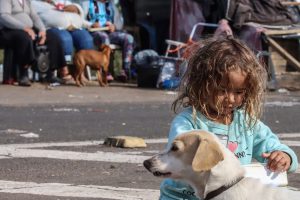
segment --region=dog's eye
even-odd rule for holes
[[[172,145],[171,149],[169,150],[174,151],[178,151],[179,149],[177,145]]]

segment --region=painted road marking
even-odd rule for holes
[[[45,183],[23,182],[0,180],[0,193],[11,193],[16,194],[20,193],[36,195],[56,196],[63,197],[92,198],[118,199],[127,200],[135,200],[142,199],[146,200],[154,199],[158,199],[159,195],[159,190],[142,189],[92,185],[80,185],[56,183]],[[43,149],[41,148],[66,146],[89,146],[103,144],[103,141],[79,141],[75,142],[45,143],[17,144],[0,145],[0,159],[23,158],[48,158],[53,159],[76,160],[97,161],[108,162],[131,163],[140,164],[150,156],[140,155],[145,152],[150,153],[157,153],[157,151],[141,151],[133,152],[135,151],[125,152],[106,152],[98,151],[94,153],[77,152],[58,150],[51,150]],[[147,139],[146,143],[152,144],[157,143],[166,143],[168,139],[164,138],[159,139]],[[292,146],[300,146],[300,141],[282,141],[285,143]],[[293,138],[288,134],[284,133],[279,136],[282,138]],[[298,137],[300,133],[296,133],[292,136]],[[300,174],[300,168],[295,172]]]
[[[294,101],[285,102],[277,101],[273,101],[271,102],[266,102],[264,105],[268,107],[278,106],[279,107],[289,107],[296,106],[300,105],[300,102]]]
[[[23,158],[48,158],[52,159],[75,160],[95,161],[104,162],[110,162],[125,163],[140,164],[146,159],[150,157],[148,156],[139,155],[145,152],[150,153],[146,151],[141,151],[136,153],[132,152],[125,152],[119,153],[98,151],[94,153],[79,152],[58,150],[36,149],[39,148],[53,147],[64,146],[87,146],[103,144],[103,141],[81,141],[77,142],[71,142],[49,143],[42,143],[20,144],[16,144],[0,145],[0,159]],[[146,143],[166,143],[167,139],[164,138],[160,139],[150,139],[146,140]],[[300,141],[283,141],[282,142],[290,146],[299,147],[300,145]],[[288,137],[290,134],[282,134],[281,137]],[[297,173],[300,173],[300,170],[298,169]],[[295,136],[299,136],[296,133]],[[153,153],[158,153],[154,151]]]
[[[145,160],[149,158],[149,156],[135,155],[128,154],[124,153],[120,154],[121,153],[108,152],[98,151],[94,153],[78,152],[71,151],[55,150],[32,149],[16,148],[0,148],[0,155],[1,155],[0,159],[6,158],[45,158],[56,159],[71,160],[94,161],[104,162],[127,163],[133,163],[140,164]]]
[[[55,142],[57,143],[52,142],[46,143],[41,143],[13,144],[8,144],[0,145],[0,148],[5,147],[25,148],[38,148],[49,147],[53,147],[66,146],[64,147],[73,146],[85,146],[98,145],[103,144],[104,141],[103,140],[99,140],[97,141],[85,141],[65,142]],[[157,139],[146,139],[145,142],[149,144],[156,144],[167,143],[169,139],[165,138],[159,138]],[[295,138],[300,137],[300,133],[281,133],[276,135],[280,138]]]
[[[299,137],[300,139],[300,133],[281,133],[279,134],[275,134],[280,138],[295,138]]]
[[[136,153],[130,152],[108,152],[98,151],[94,153],[81,152],[69,151],[58,150],[36,149],[39,148],[51,147],[66,146],[87,146],[103,144],[103,141],[83,141],[81,142],[72,142],[50,143],[44,143],[22,144],[18,144],[0,145],[0,159],[23,158],[47,158],[51,159],[74,160],[94,161],[103,162],[126,163],[141,164],[144,160],[149,158],[151,156],[144,156],[139,154],[148,151],[140,151]],[[165,143],[167,139],[152,139],[150,140],[146,140],[147,143]],[[300,146],[300,141],[281,141],[290,146]],[[298,169],[297,173],[300,173],[300,169]]]
[[[125,200],[151,200],[159,198],[159,190],[145,189],[138,189],[119,187],[104,186],[92,185],[76,185],[72,184],[52,183],[42,183],[26,182],[8,181],[0,180],[0,193],[27,194],[39,195],[54,196],[64,197],[91,198],[99,198]]]
[[[92,153],[71,151],[55,150],[39,149],[49,147],[68,146],[87,146],[103,144],[103,141],[83,141],[81,142],[72,142],[50,143],[44,143],[22,144],[16,144],[0,145],[0,159],[15,158],[25,158],[29,157],[34,158],[48,158],[57,159],[74,160],[97,161],[107,162],[128,163],[135,163],[140,164],[150,156],[137,155],[147,151],[140,151],[139,153],[125,152],[120,153],[116,152],[107,152],[99,151]],[[295,141],[283,140],[282,142],[290,146],[299,147],[300,145],[300,141]],[[150,140],[146,140],[146,143],[165,143],[167,139],[152,139]]]
[[[281,141],[284,145],[285,144],[292,147],[300,147],[300,141],[293,141],[283,140]]]

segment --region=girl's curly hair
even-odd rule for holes
[[[245,115],[249,116],[248,126],[254,125],[261,116],[262,112],[262,101],[264,90],[266,85],[267,75],[265,67],[261,65],[252,51],[243,43],[239,40],[232,37],[227,37],[225,38],[210,38],[191,46],[192,49],[189,49],[190,55],[187,60],[187,70],[182,79],[179,89],[179,95],[172,105],[172,109],[175,113],[180,106],[186,107],[191,106],[205,115],[208,115],[207,106],[207,97],[214,94],[214,92],[220,85],[221,80],[226,77],[228,72],[232,70],[239,69],[247,74],[247,85],[244,100],[241,108],[245,110]]]

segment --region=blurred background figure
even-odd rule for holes
[[[91,35],[86,29],[90,24],[84,19],[84,14],[82,9],[80,5],[66,0],[62,1],[48,0],[33,0],[32,2],[33,6],[49,31],[50,32],[57,35],[61,40],[64,51],[65,58],[68,63],[72,63],[72,56],[74,52],[84,49],[94,49],[93,38]],[[68,80],[72,78],[69,74],[69,71],[67,67],[64,67],[60,72],[61,77],[65,80]]]
[[[53,34],[47,31],[43,23],[32,7],[30,0],[0,0],[0,42],[3,46],[12,48],[14,59],[19,68],[19,86],[30,86],[31,84],[28,75],[28,70],[35,60],[35,42],[39,45],[47,45],[49,51],[50,65],[50,69],[47,74],[47,80],[50,82],[56,82],[61,80],[55,79],[53,71],[58,68],[66,66],[64,55],[59,39]]]
[[[115,5],[113,1],[107,0],[84,0],[80,2],[84,11],[84,15],[89,22],[89,26],[93,28],[107,27],[107,30],[103,31],[93,31],[92,34],[93,35],[95,44],[98,46],[101,44],[115,44],[121,46],[122,50],[122,60],[123,58],[122,69],[123,69],[120,73],[119,77],[116,79],[126,82],[131,74],[130,75],[130,70],[132,59],[134,40],[133,36],[123,31],[122,32],[123,26],[123,19],[118,9]]]

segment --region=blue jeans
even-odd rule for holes
[[[74,48],[74,46],[77,51],[84,49],[94,49],[93,38],[87,30],[83,29],[76,29],[72,31],[70,31],[62,29],[54,28],[52,28],[48,30],[58,35],[61,40],[65,55],[72,55]]]

